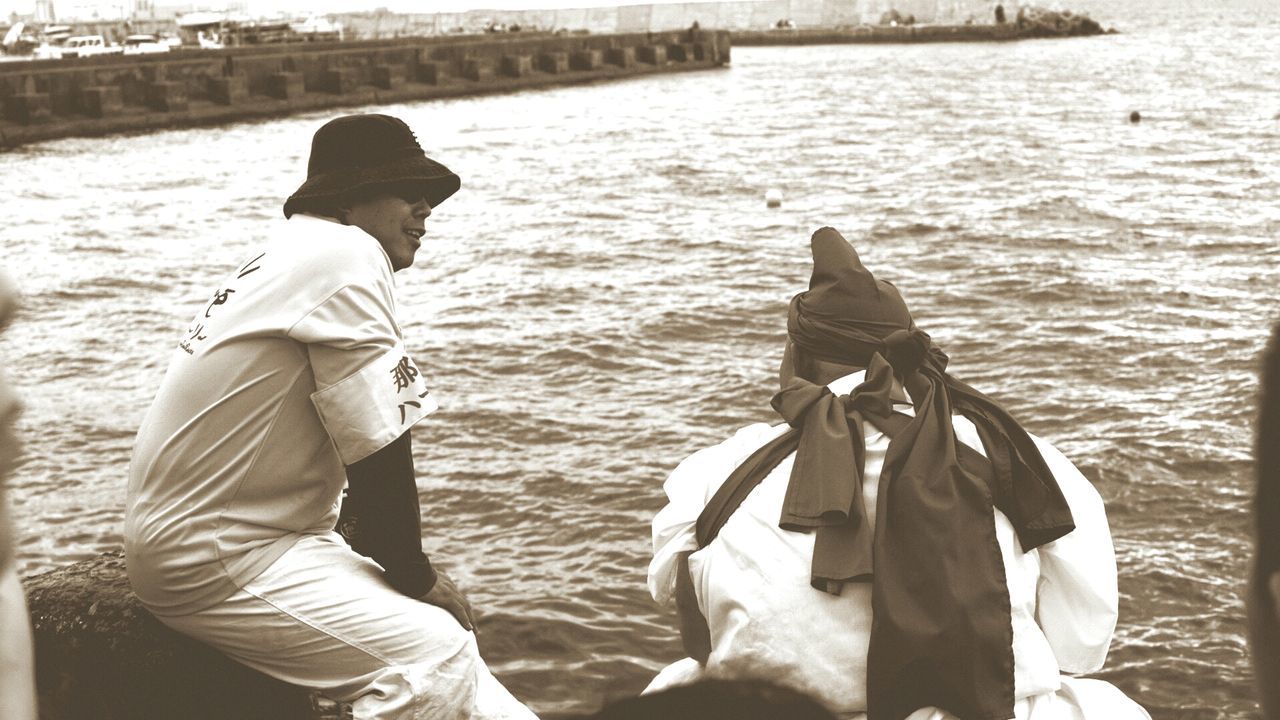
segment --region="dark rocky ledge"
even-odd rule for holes
[[[1106,29],[1087,15],[1028,6],[1019,16],[1001,24],[930,25],[926,24],[869,25],[835,28],[792,28],[737,32],[732,33],[732,44],[739,46],[805,45],[840,44],[901,44],[939,42],[1001,42],[1043,38],[1083,37],[1116,34],[1115,29]]]
[[[302,689],[277,681],[232,661],[213,650],[165,627],[142,607],[128,585],[122,553],[117,551],[24,580],[36,646],[36,668],[41,720],[338,720],[344,715],[338,706]]]

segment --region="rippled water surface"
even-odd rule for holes
[[[397,276],[408,344],[431,376],[443,409],[414,430],[427,546],[469,592],[481,615],[481,647],[511,689],[544,714],[594,708],[602,699],[636,691],[680,652],[671,614],[655,608],[645,591],[649,519],[664,501],[659,484],[681,458],[750,422],[767,420],[789,297],[808,282],[808,234],[829,223],[855,242],[869,266],[901,287],[919,322],[953,357],[953,372],[1008,402],[1025,423],[1073,457],[1107,500],[1121,571],[1122,615],[1105,676],[1163,718],[1254,718],[1240,593],[1249,550],[1250,434],[1257,357],[1276,312],[1280,202],[1280,13],[1271,3],[1195,12],[1176,2],[1151,3],[1122,18],[1100,3],[1094,16],[1128,31],[1115,37],[1008,44],[734,49],[731,69],[382,109],[408,119],[429,150],[462,175],[465,189],[436,212],[417,266]],[[130,444],[178,334],[217,278],[242,260],[303,174],[311,134],[329,113],[227,127],[43,143],[0,156],[0,253],[25,290],[25,311],[2,345],[5,361],[27,400],[27,459],[12,479],[23,571],[35,573],[119,546]],[[762,196],[773,187],[785,194],[782,209],[767,210]]]

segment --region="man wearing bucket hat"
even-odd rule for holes
[[[136,441],[130,472],[125,542],[129,578],[139,598],[161,621],[262,672],[351,704],[354,718],[532,718],[532,714],[492,676],[477,651],[469,607],[460,592],[422,553],[410,428],[437,408],[423,374],[405,349],[395,311],[393,272],[409,267],[426,231],[426,219],[461,185],[458,176],[426,156],[407,124],[387,115],[353,115],[332,120],[314,135],[306,182],[284,203],[284,218],[264,245],[252,251],[212,290],[184,331]],[[344,483],[360,512],[359,534],[349,547],[333,529]]]
[[[677,605],[688,658],[665,668],[647,692],[711,677],[769,679],[812,694],[840,714],[865,714],[872,720],[1148,718],[1147,712],[1110,684],[1063,674],[1095,672],[1104,662],[1117,617],[1118,596],[1113,548],[1100,496],[1074,466],[1049,444],[1030,435],[996,402],[946,373],[946,357],[917,326],[896,288],[869,273],[850,244],[833,228],[822,228],[811,239],[814,267],[809,290],[792,299],[776,409],[787,423],[752,425],[717,446],[698,452],[679,465],[664,485],[670,502],[653,520],[654,557],[649,570],[650,591],[659,603]]]

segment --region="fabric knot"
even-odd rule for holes
[[[786,386],[773,397],[771,403],[773,407],[788,423],[793,428],[800,429],[804,424],[805,418],[811,408],[820,400],[832,395],[827,387],[810,383],[800,378],[793,378]]]
[[[895,371],[902,376],[907,376],[919,369],[928,355],[931,345],[931,341],[929,335],[917,329],[913,328],[894,331],[884,338],[885,358]]]

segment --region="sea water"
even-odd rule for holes
[[[1239,0],[1208,9],[1167,0],[1134,2],[1123,12],[1098,0],[1093,17],[1125,30],[1119,36],[982,44],[737,48],[727,69],[485,97],[363,108],[406,118],[429,152],[462,175],[463,189],[434,213],[415,267],[397,275],[400,312],[408,344],[443,407],[414,430],[426,548],[468,593],[479,614],[481,648],[505,684],[540,713],[593,709],[604,699],[637,692],[661,666],[682,656],[672,613],[654,606],[645,589],[650,517],[664,502],[660,483],[682,458],[752,422],[778,422],[768,405],[784,337],[786,302],[808,282],[810,233],[831,224],[854,243],[871,269],[898,284],[921,326],[952,356],[952,372],[1005,402],[1030,430],[1051,440],[1079,465],[1106,500],[1119,562],[1122,616],[1103,676],[1164,718],[1255,718],[1241,595],[1250,549],[1250,451],[1258,356],[1277,317],[1280,210],[1280,8]],[[242,263],[280,215],[281,201],[303,180],[311,133],[338,110],[255,123],[33,145],[0,155],[0,261],[24,288],[24,311],[0,344],[4,364],[29,405],[20,425],[27,457],[11,479],[21,571],[34,574],[119,547],[130,444],[182,330],[223,274]],[[765,207],[769,190],[782,194],[781,208]]]

